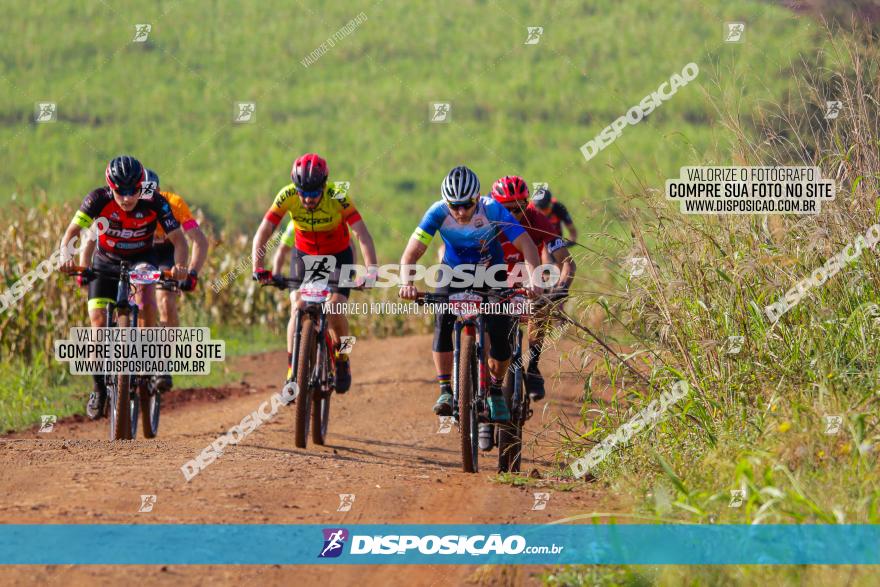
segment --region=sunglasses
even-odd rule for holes
[[[120,188],[112,189],[116,194],[122,197],[128,197],[139,196],[142,194],[142,190],[140,186],[134,188],[130,188],[126,189]]]
[[[523,208],[518,205],[513,205],[509,206],[504,206],[506,210],[512,214],[517,215],[523,213]]]
[[[305,199],[315,199],[320,197],[323,193],[323,189],[321,189],[310,191],[305,191],[297,188],[297,193]]]
[[[463,203],[446,203],[452,210],[468,210],[475,205],[475,201],[470,201]]]

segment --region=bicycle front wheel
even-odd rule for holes
[[[316,331],[311,315],[303,314],[300,324],[300,337],[297,368],[296,373],[296,382],[299,388],[296,404],[295,443],[296,448],[306,448],[308,440],[313,391],[311,384],[311,376],[315,362],[316,346]]]
[[[475,337],[462,335],[461,340],[461,348],[459,354],[457,374],[458,398],[458,406],[462,463],[464,472],[474,473],[478,471],[478,416],[474,400],[476,392],[476,358]]]
[[[120,374],[113,377],[113,385],[108,387],[108,392],[110,403],[110,440],[132,440],[132,400],[130,387],[131,379],[131,374]],[[130,316],[126,314],[120,314],[117,318],[117,327],[122,328],[128,328],[130,323]]]

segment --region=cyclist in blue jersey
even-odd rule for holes
[[[442,264],[460,271],[463,265],[488,266],[504,265],[502,270],[492,272],[499,281],[506,281],[506,268],[503,251],[498,236],[502,233],[523,255],[529,275],[533,275],[540,264],[540,257],[535,244],[516,219],[502,206],[489,197],[481,197],[479,179],[473,171],[463,165],[450,171],[440,186],[442,199],[431,206],[410,239],[401,259],[401,287],[398,294],[404,299],[416,300],[418,292],[406,267],[413,265],[423,256],[434,235],[439,232],[445,246]],[[510,332],[514,322],[507,316],[498,314],[488,314],[486,323],[490,346],[489,352],[490,390],[488,401],[490,421],[507,422],[511,418],[502,394],[502,382],[510,360]],[[451,377],[453,358],[452,334],[455,316],[451,314],[436,315],[433,348],[433,356],[441,393],[434,406],[434,413],[440,416],[452,416],[452,398]],[[451,285],[437,289],[437,293],[447,294],[468,289]],[[526,287],[532,295],[540,295],[542,289],[536,285]],[[473,269],[466,272],[472,275],[477,271]]]

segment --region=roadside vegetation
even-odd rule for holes
[[[679,378],[689,382],[692,394],[673,408],[665,421],[622,445],[591,474],[609,495],[629,497],[638,505],[634,514],[665,523],[724,524],[821,523],[880,523],[880,482],[877,465],[880,396],[877,342],[880,332],[878,251],[868,249],[821,286],[817,286],[777,322],[771,322],[763,310],[876,223],[880,217],[880,111],[877,63],[880,49],[874,42],[834,30],[825,49],[791,64],[796,86],[782,99],[749,114],[733,99],[718,102],[719,121],[738,138],[730,152],[713,160],[694,158],[692,165],[804,165],[821,167],[823,177],[835,178],[838,198],[817,217],[773,216],[685,216],[663,198],[663,188],[645,181],[634,189],[619,185],[619,196],[632,201],[630,255],[648,257],[647,270],[637,278],[623,273],[615,295],[586,298],[581,303],[600,305],[606,312],[606,323],[627,333],[619,338],[650,374],[650,390],[612,359],[594,375],[596,391],[610,384],[616,399],[584,403],[583,421],[571,427],[559,450],[561,468],[611,433]],[[861,567],[722,567],[573,567],[546,575],[550,585],[749,584],[870,585],[874,574]],[[826,99],[845,104],[838,119],[824,117]],[[741,351],[730,352],[730,336],[743,338]]]

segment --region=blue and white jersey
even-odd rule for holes
[[[438,230],[445,245],[444,264],[451,266],[466,264],[494,265],[504,262],[504,253],[497,237],[502,231],[511,243],[525,231],[515,217],[493,199],[483,196],[477,199],[477,209],[467,224],[459,224],[444,201],[435,202],[425,214],[412,236],[427,246]]]

